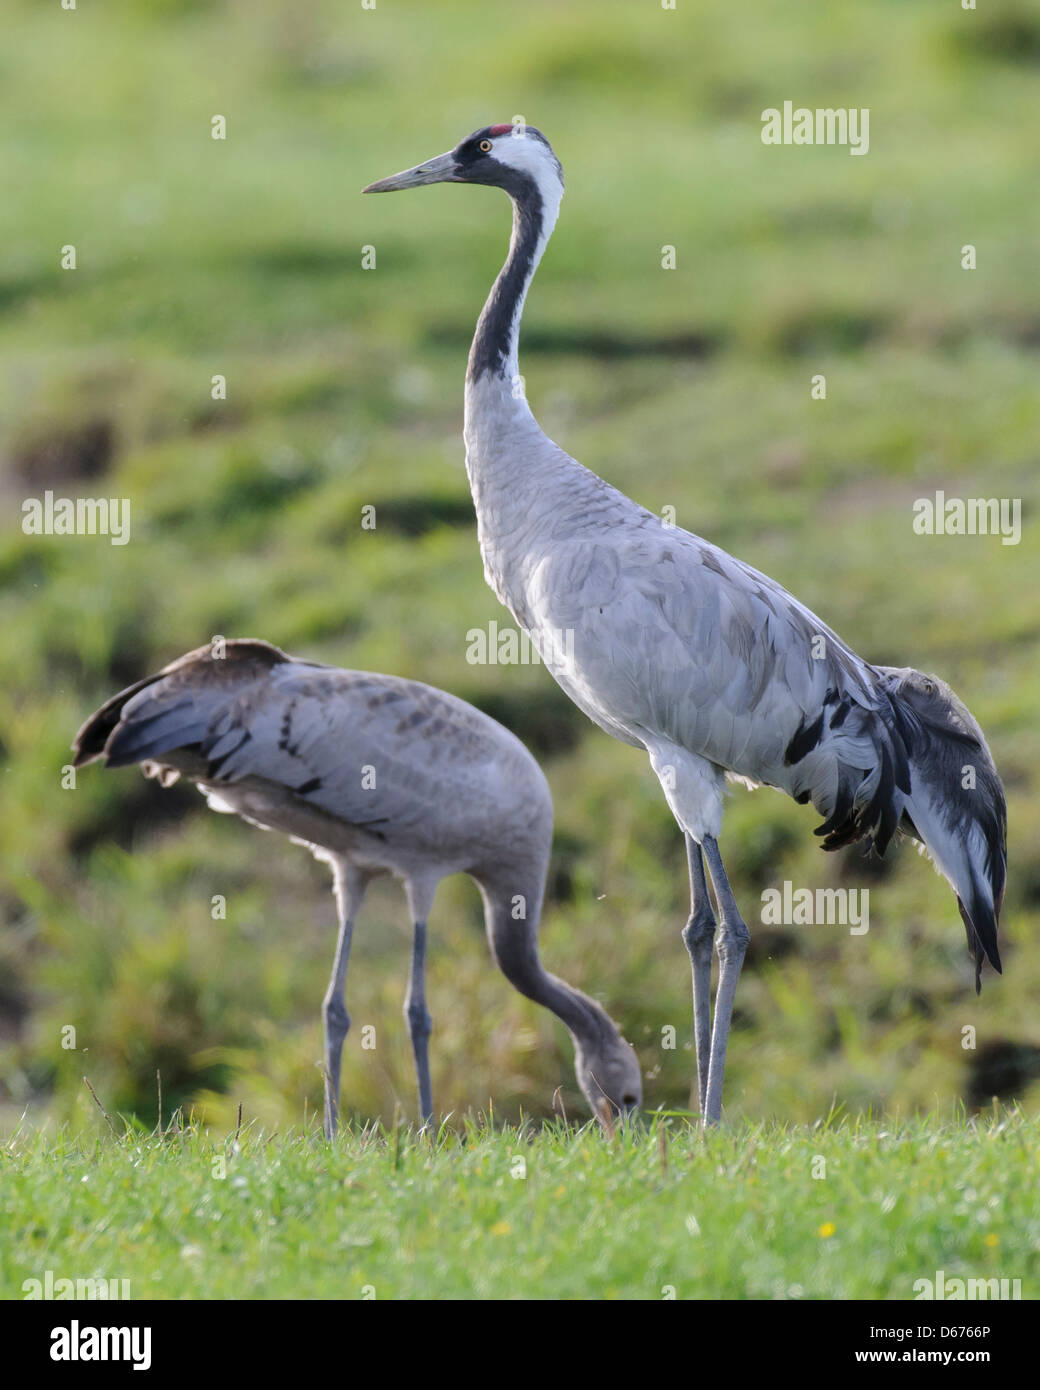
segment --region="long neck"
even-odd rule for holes
[[[537,936],[541,905],[541,886],[528,895],[515,883],[493,885],[487,881],[479,883],[485,903],[486,925],[491,948],[497,963],[512,985],[522,994],[547,1008],[556,1015],[583,1047],[602,1043],[604,1037],[616,1035],[616,1029],[603,1009],[592,999],[544,969],[538,954]],[[527,915],[519,919],[515,916],[517,900],[521,898],[525,901]]]
[[[513,225],[508,257],[491,290],[478,321],[468,360],[467,387],[475,386],[488,376],[512,383],[518,376],[518,340],[520,321],[527,291],[556,222],[561,196],[559,191],[543,189],[531,178],[525,178],[510,194],[513,205]]]

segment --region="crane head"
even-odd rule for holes
[[[642,1081],[640,1067],[634,1050],[603,1015],[610,1027],[595,1038],[586,1038],[575,1045],[575,1069],[579,1085],[592,1111],[606,1125],[617,1117],[635,1113],[642,1104]]]
[[[475,131],[450,151],[414,167],[373,183],[361,190],[365,193],[397,191],[439,182],[472,183],[500,187],[515,194],[522,183],[534,183],[543,195],[555,195],[557,202],[563,190],[562,168],[549,143],[538,129],[518,123],[491,125]]]

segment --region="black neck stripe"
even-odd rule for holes
[[[504,377],[508,359],[515,311],[531,273],[536,249],[542,232],[544,217],[544,202],[534,178],[504,165],[502,177],[495,182],[510,195],[514,205],[514,237],[509,256],[497,278],[478,321],[468,361],[467,380],[477,382],[486,373]]]

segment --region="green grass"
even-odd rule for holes
[[[777,577],[871,661],[932,669],[950,680],[985,728],[1009,795],[1010,877],[1002,927],[1005,973],[975,998],[956,905],[946,886],[906,848],[878,868],[817,851],[810,814],[768,791],[732,795],[721,845],[753,936],[728,1061],[726,1112],[733,1120],[811,1122],[837,1096],[851,1110],[904,1118],[966,1095],[973,1063],[991,1043],[1036,1043],[1040,975],[1040,584],[1037,360],[1035,66],[1040,17],[1034,0],[990,0],[975,13],[922,0],[740,6],[714,0],[669,11],[619,0],[354,5],[112,3],[69,11],[11,0],[0,61],[1,179],[0,345],[0,1124],[80,1125],[84,1070],[114,1108],[155,1120],[154,1075],[214,1128],[233,1126],[239,1099],[266,1129],[285,1130],[320,1103],[320,1007],[334,944],[328,875],[289,845],[207,812],[197,795],[93,767],[62,788],[72,734],[110,693],[216,634],[264,636],[305,657],[428,680],[486,707],[526,739],[543,762],[556,800],[557,845],[541,941],[548,966],[601,999],[640,1052],[649,1106],[687,1106],[692,1066],[682,844],[645,759],[589,726],[540,669],[466,665],[467,629],[509,620],[484,583],[461,458],[461,388],[468,334],[506,246],[508,208],[492,190],[447,187],[363,200],[361,185],[445,149],[476,126],[522,113],[553,140],[569,180],[560,224],[528,301],[522,359],[530,401],[549,434],[614,484]],[[435,1095],[440,1112],[546,1116],[561,1083],[569,1114],[581,1114],[566,1035],[489,965],[474,888],[458,880],[443,886],[432,915],[429,986]],[[401,893],[377,884],[356,934],[347,997],[355,1023],[344,1057],[344,1107],[355,1119],[412,1114],[413,1068],[401,1014],[409,933]],[[785,99],[871,108],[871,154],[763,147],[760,111]],[[805,886],[871,886],[871,932],[757,928],[760,891],[787,878]],[[44,490],[131,498],[132,543],[23,536],[19,504]],[[914,536],[912,500],[935,492],[1023,498],[1023,543]],[[1027,1113],[1040,1103],[1035,1075],[1014,1087]],[[208,138],[213,113],[228,116],[228,141]],[[227,375],[228,401],[210,400],[212,374]],[[979,246],[978,270],[959,269],[966,241]],[[59,248],[72,242],[80,268],[60,271]],[[827,375],[827,401],[809,400],[815,373]],[[677,270],[660,269],[661,245],[677,247]],[[373,533],[359,525],[366,503],[382,518]],[[704,357],[673,346],[692,337],[708,343]],[[361,270],[361,246],[372,244],[379,268]]]
[[[20,1297],[29,1278],[128,1278],[132,1298],[597,1298],[912,1299],[918,1278],[1019,1278],[1024,1299],[1035,1297],[1040,1266],[1040,1215],[1035,1180],[1040,1128],[1035,1118],[1007,1112],[974,1122],[927,1120],[896,1125],[828,1119],[810,1126],[744,1125],[703,1135],[683,1120],[655,1117],[608,1138],[594,1127],[503,1127],[480,1120],[427,1139],[403,1127],[349,1132],[329,1146],[313,1133],[266,1134],[251,1124],[222,1140],[192,1125],[160,1136],[135,1127],[119,1138],[20,1133],[0,1157],[0,1219],[8,1235],[0,1249],[0,1297]]]

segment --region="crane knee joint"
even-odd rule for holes
[[[351,1020],[343,1001],[338,998],[324,1000],[323,1009],[323,1017],[326,1025],[330,1031],[346,1035],[349,1029]]]
[[[432,1031],[432,1019],[427,1010],[421,1005],[406,1004],[404,1011],[412,1038],[427,1039]]]
[[[692,914],[680,933],[688,952],[692,955],[706,952],[710,956],[716,928],[715,918],[709,907]]]
[[[731,957],[743,957],[750,940],[750,932],[743,920],[738,918],[735,922],[724,923],[720,929],[718,939],[717,948],[720,960],[725,960]]]

